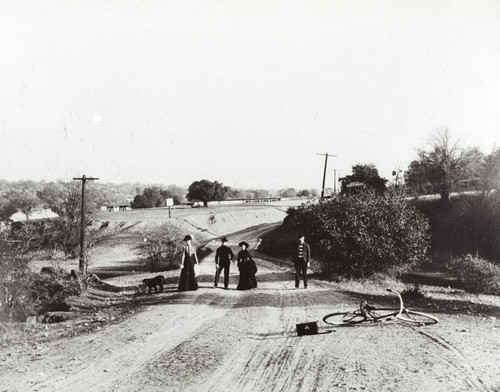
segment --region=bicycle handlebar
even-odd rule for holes
[[[394,290],[391,288],[387,288],[386,291],[396,293],[398,297],[400,302],[400,309],[398,315],[396,317],[400,315],[403,311],[404,306],[403,304],[403,300],[401,295],[398,291]]]

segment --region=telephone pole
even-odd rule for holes
[[[321,155],[325,156],[325,160],[324,169],[322,186],[321,199],[322,201],[324,198],[325,185],[327,166],[328,158],[329,154],[327,152],[326,154],[322,153],[317,153],[317,155]],[[331,155],[329,156],[336,157],[336,155],[335,155]]]
[[[73,178],[73,180],[77,180],[82,181],[82,193],[81,200],[82,198],[81,207],[81,222],[80,243],[80,247],[79,268],[80,272],[84,275],[88,274],[87,273],[87,264],[85,258],[85,235],[86,231],[85,208],[86,210],[85,203],[85,185],[87,181],[94,180],[99,180],[99,178],[87,177],[83,174],[81,178]]]

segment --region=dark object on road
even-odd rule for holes
[[[310,335],[317,334],[318,332],[317,322],[315,321],[316,322],[311,322],[296,324],[296,327],[298,336],[306,335]]]
[[[163,292],[164,288],[164,282],[165,278],[161,275],[159,275],[155,277],[150,279],[144,279],[143,282],[148,288],[148,293],[151,293],[153,288],[154,288],[155,292],[158,292],[158,286],[160,292]]]

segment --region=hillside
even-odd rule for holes
[[[286,215],[286,210],[290,207],[301,205],[302,200],[289,200],[260,205],[217,206],[206,208],[176,207],[170,209],[170,213],[168,208],[141,209],[129,211],[109,212],[99,212],[94,215],[94,227],[99,228],[104,224],[111,230],[118,228],[129,233],[136,233],[147,227],[158,226],[168,222],[178,227],[187,234],[191,234],[199,241],[205,241],[228,233],[235,232],[257,225],[282,221]]]

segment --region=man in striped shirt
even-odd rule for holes
[[[298,289],[299,288],[300,278],[302,277],[304,284],[304,288],[307,288],[307,269],[310,265],[310,248],[309,244],[305,242],[305,237],[303,234],[299,234],[298,238],[298,242],[294,248],[294,253],[293,260],[294,258],[295,276],[295,288]]]

